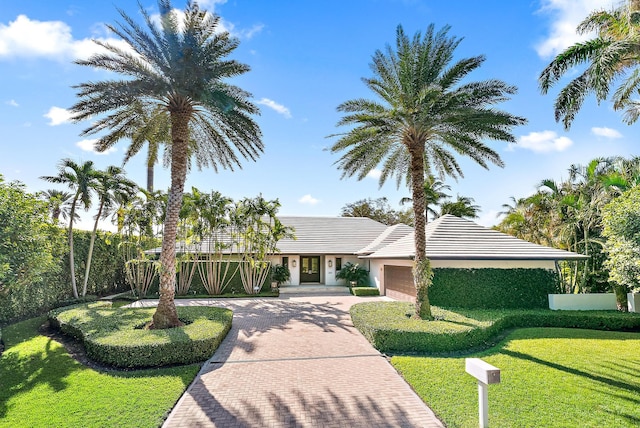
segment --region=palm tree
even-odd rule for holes
[[[51,218],[54,224],[58,224],[61,215],[65,221],[69,218],[71,208],[71,204],[73,197],[73,193],[63,191],[55,189],[50,189],[38,193],[38,196],[47,203],[48,209],[51,214]],[[76,214],[76,220],[79,218]]]
[[[440,205],[443,199],[449,198],[447,197],[451,196],[444,192],[446,190],[451,190],[451,187],[431,174],[428,174],[426,178],[423,186],[425,198],[425,221],[428,222],[428,217],[430,213],[433,218],[438,218],[438,213],[435,209],[435,207]],[[400,200],[400,204],[403,205],[412,201],[408,196]]]
[[[484,56],[471,57],[453,63],[453,54],[461,39],[448,36],[449,26],[436,32],[432,23],[423,37],[419,32],[411,39],[398,26],[395,49],[389,46],[383,51],[377,50],[370,65],[375,77],[363,79],[367,87],[378,97],[378,101],[359,99],[344,102],[337,110],[346,114],[337,125],[354,126],[351,130],[341,135],[331,149],[333,153],[346,151],[337,163],[344,176],[356,176],[361,180],[379,164],[383,164],[380,185],[395,174],[398,187],[402,179],[410,186],[414,213],[425,213],[425,174],[436,170],[439,175],[464,176],[455,155],[465,155],[487,169],[489,163],[503,166],[500,156],[481,141],[485,139],[515,142],[511,130],[514,126],[524,124],[526,120],[498,110],[493,106],[516,92],[516,88],[497,80],[489,80],[464,84],[459,82],[484,62]],[[416,315],[423,319],[432,319],[427,288],[431,281],[432,273],[425,251],[425,216],[415,214],[415,258],[413,271],[417,294],[416,301]]]
[[[153,328],[166,328],[181,325],[175,309],[174,298],[176,234],[185,181],[191,155],[195,160],[198,167],[228,168],[241,167],[240,158],[255,160],[263,149],[259,127],[249,115],[260,112],[249,100],[250,94],[235,86],[226,83],[226,79],[246,73],[249,67],[234,60],[225,59],[240,43],[225,31],[219,31],[219,17],[201,10],[195,2],[188,2],[183,15],[174,12],[170,0],[159,0],[158,5],[161,16],[159,27],[141,5],[140,10],[147,28],[142,28],[121,10],[120,13],[124,21],[108,28],[125,42],[130,51],[96,40],[108,53],[97,54],[77,63],[124,75],[125,79],[83,83],[77,87],[79,100],[72,108],[76,121],[99,117],[82,135],[89,135],[109,131],[95,143],[98,149],[110,146],[124,134],[120,131],[136,121],[127,107],[138,100],[151,110],[155,107],[162,108],[169,117],[171,128],[170,156],[171,160],[171,183],[165,220],[160,265],[159,303],[153,318]]]
[[[134,195],[137,188],[136,184],[125,177],[123,169],[115,166],[110,166],[104,171],[96,171],[96,180],[94,188],[96,190],[99,200],[99,206],[95,219],[90,241],[84,278],[82,292],[82,297],[86,296],[89,275],[90,271],[95,240],[99,220],[108,216],[116,200],[121,200],[130,199]]]
[[[448,214],[463,218],[469,218],[471,219],[478,218],[478,214],[481,210],[480,206],[474,204],[474,198],[457,195],[457,199],[454,201],[446,201],[441,204],[440,208],[439,217]]]
[[[637,67],[640,63],[640,0],[627,0],[617,8],[610,11],[601,10],[592,12],[579,25],[576,31],[580,34],[586,34],[595,31],[597,36],[589,40],[572,45],[556,56],[540,75],[539,82],[541,91],[544,95],[570,70],[579,65],[586,65],[586,69],[561,90],[556,99],[554,107],[556,121],[562,121],[566,129],[569,129],[586,96],[593,93],[599,103],[607,99],[612,85],[622,80],[612,98],[614,110],[625,110],[624,121],[629,124],[635,122],[640,115],[640,102],[633,100],[640,89],[640,71]]]
[[[74,193],[69,216],[69,225],[68,232],[70,272],[73,295],[75,299],[79,298],[76,282],[75,274],[73,238],[73,226],[76,215],[76,207],[79,200],[86,211],[91,205],[91,200],[96,184],[97,175],[92,161],[87,161],[82,164],[79,164],[70,159],[66,158],[61,161],[58,168],[59,172],[57,176],[42,176],[40,178],[49,182],[63,184],[67,185]]]

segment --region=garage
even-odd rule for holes
[[[411,301],[415,301],[416,293],[411,267],[401,266],[384,265],[384,283],[385,295],[397,300]]]

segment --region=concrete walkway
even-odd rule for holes
[[[352,325],[348,310],[352,304],[365,300],[354,296],[303,296],[289,295],[278,299],[240,299],[175,300],[177,305],[211,305],[228,308],[234,311],[233,327],[213,357],[208,361],[176,405],[163,426],[170,427],[444,427],[441,423],[379,352],[375,350]]]

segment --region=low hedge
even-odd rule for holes
[[[177,307],[178,316],[186,325],[182,327],[163,330],[148,330],[143,327],[150,321],[156,308],[112,308],[109,302],[88,303],[50,311],[48,316],[51,323],[62,332],[83,341],[88,357],[100,363],[121,368],[133,368],[154,367],[201,362],[211,357],[230,329],[232,321],[232,310],[210,307]]]
[[[375,287],[352,287],[351,290],[351,294],[355,295],[356,296],[380,296],[379,289]]]
[[[405,302],[368,302],[354,305],[350,311],[353,324],[380,352],[435,354],[465,351],[493,345],[499,335],[507,329],[519,327],[555,327],[621,331],[640,331],[640,314],[609,311],[562,311],[540,310],[481,310],[432,308],[436,321],[425,321],[411,318],[414,312],[413,304]]]

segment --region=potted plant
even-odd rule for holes
[[[280,284],[285,282],[290,279],[290,272],[287,266],[278,264],[278,265],[273,266],[272,271],[272,288],[276,289],[279,288]],[[275,288],[274,286],[275,283]]]
[[[336,275],[336,279],[342,279],[346,280],[350,287],[363,286],[369,286],[369,275],[368,271],[357,264],[347,262],[342,268]]]

